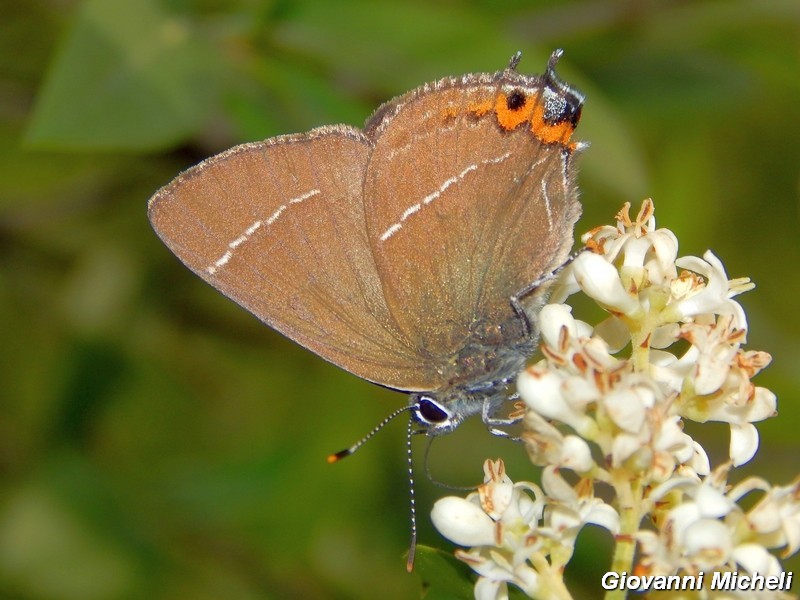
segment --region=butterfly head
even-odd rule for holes
[[[429,436],[436,436],[451,432],[459,426],[465,417],[447,407],[446,403],[429,394],[413,394],[410,398],[411,411],[414,422],[420,425]]]

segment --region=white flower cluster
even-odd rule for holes
[[[472,547],[470,551],[457,551],[457,556],[472,567],[480,576],[475,589],[475,597],[481,600],[508,597],[507,583],[512,583],[534,598],[571,599],[564,585],[561,572],[571,556],[578,533],[585,524],[594,523],[615,532],[618,528],[618,515],[614,509],[593,496],[591,488],[581,484],[574,487],[563,479],[556,468],[547,466],[542,475],[542,489],[531,483],[513,483],[506,474],[503,462],[486,460],[484,484],[466,498],[446,497],[437,501],[432,510],[432,519],[439,532],[458,545]]]
[[[675,477],[655,488],[646,498],[647,511],[658,530],[641,530],[634,534],[640,548],[636,571],[650,575],[670,575],[678,571],[695,574],[709,571],[758,573],[767,577],[778,577],[784,572],[777,557],[767,550],[781,549],[784,557],[794,554],[800,547],[800,477],[790,486],[774,487],[759,477],[750,477],[731,487],[727,482],[730,464],[719,467],[705,478]],[[761,492],[762,496],[749,510],[745,510],[737,503],[751,492]],[[776,598],[780,595],[764,595],[750,597]]]
[[[560,579],[581,526],[595,522],[617,535],[612,571],[636,572],[665,574],[694,573],[704,569],[780,572],[780,563],[766,549],[784,547],[788,555],[800,546],[800,496],[797,486],[773,488],[761,480],[749,479],[730,491],[726,487],[728,469],[751,460],[760,443],[754,423],[776,415],[776,395],[752,384],[750,379],[772,360],[766,352],[744,351],[748,324],[743,309],[733,296],[753,288],[748,279],[729,280],[720,260],[709,251],[702,257],[678,257],[678,240],[670,230],[656,229],[653,202],[646,200],[635,220],[629,216],[629,203],[618,213],[616,226],[597,227],[582,237],[587,249],[567,268],[539,316],[543,360],[521,372],[516,385],[525,407],[523,440],[533,464],[545,466],[542,482],[544,492],[529,482],[512,484],[499,464],[487,462],[487,483],[468,499],[440,499],[433,511],[434,524],[449,540],[472,549],[457,554],[480,575],[475,594],[480,599],[505,598],[507,583],[513,583],[534,598],[570,598]],[[706,450],[683,430],[684,420],[726,422],[730,428],[729,462],[712,472]],[[595,327],[573,317],[571,307],[557,302],[580,290],[610,314]],[[745,513],[735,502],[754,488],[766,493],[756,508]],[[614,498],[608,504],[593,495],[596,483],[611,486]],[[558,473],[571,470],[572,485]]]
[[[644,486],[667,479],[677,467],[701,475],[709,474],[708,458],[703,448],[682,431],[682,420],[727,422],[731,429],[730,459],[736,467],[750,460],[758,448],[758,435],[753,423],[776,415],[776,396],[766,388],[754,386],[749,380],[772,360],[767,353],[742,350],[748,328],[744,310],[732,297],[753,287],[748,279],[729,280],[722,264],[710,251],[700,257],[677,257],[678,243],[673,232],[655,228],[654,204],[648,199],[634,222],[630,217],[628,204],[619,212],[617,226],[600,226],[582,237],[590,251],[577,256],[557,295],[580,289],[611,314],[595,328],[573,318],[569,306],[551,303],[541,311],[540,324],[545,360],[521,373],[518,382],[519,391],[529,408],[532,450],[536,464],[551,464],[536,459],[542,417],[563,422],[600,449],[600,455],[614,468],[626,467],[647,474]],[[689,347],[680,355],[668,350],[683,339]],[[630,344],[630,358],[617,358],[611,354]]]

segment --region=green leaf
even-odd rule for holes
[[[415,572],[420,578],[423,591],[421,596],[428,600],[471,600],[474,596],[474,576],[468,566],[455,558],[452,554],[431,547],[418,545],[416,549],[415,562]]]
[[[193,31],[190,22],[167,13],[153,0],[86,0],[75,15],[73,25],[56,55],[41,89],[25,138],[28,144],[37,148],[94,150],[123,149],[152,149],[172,144],[187,136],[202,122],[216,98],[215,58],[210,49]]]

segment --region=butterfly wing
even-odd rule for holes
[[[515,317],[509,298],[565,261],[573,240],[573,228],[580,212],[571,164],[573,146],[567,143],[575,123],[546,117],[568,107],[546,103],[557,91],[542,77],[526,77],[510,70],[495,74],[443,80],[407,94],[380,109],[365,128],[376,144],[367,167],[364,192],[368,234],[387,304],[403,335],[428,354],[430,363],[444,374],[439,385],[446,385],[447,365],[484,324],[508,325]]]
[[[281,137],[235,147],[183,173],[150,199],[148,215],[154,228],[163,241],[193,272],[275,329],[333,363],[367,380],[403,390],[424,390],[435,384],[422,374],[418,355],[398,330],[387,307],[366,234],[361,184],[372,145],[360,130],[344,127],[326,127],[301,135]]]

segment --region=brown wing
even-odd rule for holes
[[[547,123],[543,118],[545,105],[544,78],[524,76],[508,71],[494,75],[468,76],[459,80],[445,80],[407,95],[378,111],[365,130],[376,142],[367,170],[364,192],[368,234],[389,309],[405,336],[429,354],[432,367],[446,373],[446,365],[471,337],[470,328],[481,323],[503,324],[514,318],[509,298],[565,260],[573,241],[573,227],[580,211],[570,163],[573,147],[567,143],[574,123]]]
[[[149,219],[162,240],[192,271],[272,327],[331,362],[367,380],[403,390],[427,390],[437,382],[425,380],[417,353],[397,330],[385,302],[367,238],[362,193],[362,180],[372,145],[360,131],[345,127],[326,127],[301,135],[276,138],[262,142],[239,146],[210,159],[179,176],[149,200]]]

